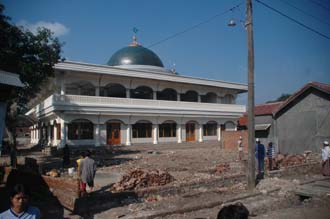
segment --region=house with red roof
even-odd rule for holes
[[[255,138],[259,138],[263,144],[267,145],[270,141],[274,143],[277,151],[281,153],[300,154],[307,150],[310,150],[314,152],[319,152],[323,141],[325,140],[330,141],[330,84],[326,84],[318,82],[311,82],[308,83],[292,95],[285,101],[281,102],[268,103],[255,106]],[[247,127],[247,116],[239,118],[239,122],[240,127]]]

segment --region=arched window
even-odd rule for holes
[[[176,137],[176,123],[172,121],[167,121],[159,125],[159,137]]]
[[[236,124],[235,123],[231,121],[227,121],[225,124],[225,130],[228,131],[234,131],[236,128]]]
[[[213,121],[209,121],[209,122],[203,125],[203,133],[204,131],[203,135],[206,136],[216,136],[217,134],[217,123]]]
[[[198,93],[195,91],[189,90],[191,91],[187,91],[185,94],[181,94],[181,101],[192,102],[198,102]]]
[[[102,88],[100,92],[101,96],[114,97],[125,98],[126,96],[126,88],[120,84],[108,84],[108,85],[103,88]]]
[[[91,83],[87,82],[77,82],[79,83],[74,83],[66,85],[66,94],[73,95],[82,95],[91,96],[95,96],[95,88]]]
[[[215,93],[211,92],[210,92],[205,95],[201,96],[201,102],[210,103],[217,103],[217,95]]]
[[[135,89],[131,90],[131,98],[144,99],[153,99],[153,91],[150,87],[144,86],[140,86]]]
[[[94,126],[93,123],[88,120],[84,119],[77,119],[68,124],[68,139],[73,140],[92,139],[93,139]]]
[[[177,99],[177,93],[174,89],[168,88],[167,88],[160,92],[157,92],[157,100],[165,100],[176,101]]]
[[[223,103],[226,104],[233,104],[234,102],[234,96],[230,94],[226,94],[223,99]]]
[[[140,121],[142,122],[138,122],[132,125],[132,130],[133,138],[151,138],[152,136],[152,124],[150,122],[146,121]]]

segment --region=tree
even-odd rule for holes
[[[284,101],[288,99],[291,95],[292,94],[283,93],[285,94],[280,94],[282,95],[275,100],[268,101],[265,103],[270,103]]]
[[[7,103],[6,129],[10,132],[11,143],[16,144],[15,136],[15,132],[17,121],[17,115],[24,113],[27,109],[27,105],[28,101],[35,97],[40,90],[41,84],[54,74],[53,66],[60,58],[61,48],[63,44],[56,38],[54,37],[50,30],[43,28],[39,28],[36,35],[22,27],[18,27],[11,23],[9,17],[3,14],[5,7],[0,3],[0,69],[20,75],[20,79],[25,86],[21,89],[15,89],[15,92],[11,92],[0,100]]]

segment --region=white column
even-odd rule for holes
[[[127,88],[126,91],[126,98],[130,98],[130,89]]]
[[[40,136],[40,129],[38,125],[36,128],[36,143],[38,143],[40,139],[39,140]]]
[[[217,140],[220,141],[221,141],[221,125],[219,124],[217,124]]]
[[[51,126],[52,125],[48,124],[47,129],[47,135],[48,137],[47,142],[48,140],[47,145],[51,145]]]
[[[97,86],[95,89],[95,96],[100,96],[100,87]]]
[[[152,125],[153,133],[153,144],[158,144],[158,124],[154,124]]]
[[[66,124],[64,120],[62,118],[60,122],[61,126],[61,140],[60,147],[61,145],[63,148],[66,143],[67,135]]]
[[[157,98],[157,91],[153,91],[153,99],[156,100]]]
[[[182,143],[182,125],[181,124],[177,124],[177,143]]]
[[[34,131],[32,126],[30,134],[30,143],[33,143],[34,139],[34,135],[33,137]]]
[[[201,95],[198,95],[198,102],[201,102]]]
[[[180,93],[177,93],[177,101],[180,101]]]
[[[53,128],[54,126],[53,131],[53,146],[56,145],[57,145],[57,139],[58,141],[57,136],[57,123],[54,122],[53,125],[54,123]]]
[[[101,125],[97,124],[95,126],[95,146],[100,146],[100,126]]]
[[[127,125],[126,134],[126,145],[129,146],[131,145],[131,133],[132,125],[130,124]]]
[[[59,94],[64,95],[65,93],[65,87],[64,80],[64,76],[62,76],[61,81],[61,85],[60,83],[61,87],[61,92],[60,90],[61,93]]]
[[[201,142],[203,142],[203,124],[200,124],[199,127],[199,133],[198,137],[199,137],[198,141]]]

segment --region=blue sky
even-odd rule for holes
[[[220,14],[241,3],[240,7],[178,36],[150,48],[160,57],[166,67],[170,68],[175,64],[177,72],[182,75],[242,83],[247,83],[247,53],[246,32],[239,20],[245,20],[245,1],[229,0],[146,0],[135,1],[131,0],[96,0],[92,1],[76,0],[59,0],[55,1],[35,0],[26,1],[10,0],[4,0],[5,14],[11,17],[13,23],[26,26],[32,30],[37,26],[43,25],[52,29],[61,41],[65,42],[62,55],[67,59],[97,64],[105,64],[114,52],[127,45],[131,42],[133,26],[139,29],[137,36],[140,43],[146,47],[194,25],[206,20],[215,15]],[[311,32],[266,8],[253,0],[254,14],[255,76],[255,100],[256,104],[275,99],[283,93],[293,93],[305,84],[311,81],[317,81],[330,84],[330,40]],[[261,0],[284,13],[310,27],[330,37],[330,0]],[[318,18],[321,22],[289,6],[286,2]],[[234,29],[227,26],[228,21],[233,18],[239,23]],[[238,100],[242,103],[246,103],[246,95],[242,95]]]

